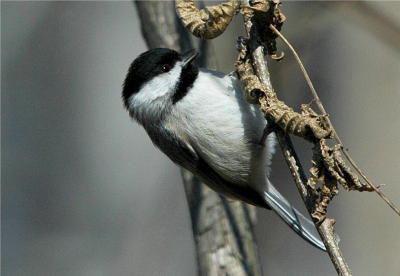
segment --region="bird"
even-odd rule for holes
[[[130,65],[122,87],[122,101],[130,116],[142,125],[155,146],[159,149],[175,163],[194,174],[212,189],[228,198],[238,200],[262,208],[271,209],[301,237],[317,248],[327,251],[313,222],[298,211],[292,205],[270,182],[269,177],[272,156],[275,150],[276,138],[273,132],[267,134],[268,124],[258,106],[247,102],[238,79],[234,74],[226,74],[197,66],[195,61],[198,54],[194,49],[181,54],[174,50],[165,48],[153,48],[139,55]]]

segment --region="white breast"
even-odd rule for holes
[[[273,148],[273,138],[269,137],[269,147],[262,147],[258,144],[261,139],[266,122],[257,106],[248,104],[243,97],[238,81],[232,77],[208,70],[201,70],[192,88],[184,98],[176,104],[168,125],[178,125],[171,120],[181,122],[179,132],[208,164],[225,179],[231,182],[239,184],[247,184],[256,183],[261,186],[266,175],[266,170]]]

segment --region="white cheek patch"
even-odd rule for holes
[[[182,68],[182,62],[177,62],[173,68],[169,72],[161,74],[155,77],[143,85],[139,93],[132,95],[129,99],[129,103],[130,109],[134,110],[151,104],[154,101],[172,92],[175,88],[178,83],[181,74]]]

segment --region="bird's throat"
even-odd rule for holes
[[[197,78],[198,74],[199,74],[199,70],[197,66],[192,64],[188,64],[182,68],[182,72],[181,73],[180,78],[173,96],[172,99],[173,104],[175,104],[185,97],[188,92]]]

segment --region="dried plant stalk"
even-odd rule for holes
[[[312,212],[312,206],[308,203],[313,199],[310,195],[310,187],[305,184],[306,178],[292,145],[288,135],[278,128],[276,132],[280,145],[300,193],[310,213]],[[260,44],[260,31],[255,30],[253,27],[254,18],[251,16],[245,16],[245,26],[250,42],[256,44],[253,51],[249,54],[249,58],[254,62],[253,64],[257,73],[256,76],[262,84],[270,89],[264,91],[264,94],[260,95],[260,103],[262,98],[267,96],[269,92],[274,93],[269,77],[268,69],[263,52],[263,48]],[[342,254],[337,242],[333,227],[334,220],[327,218],[320,224],[315,224],[325,245],[328,253],[339,276],[350,276],[351,272]],[[309,108],[303,109],[304,113],[314,116],[316,114]],[[259,25],[264,25],[268,26],[272,21],[258,22]],[[248,68],[247,72],[252,72]],[[247,79],[252,79],[249,75]]]
[[[243,88],[247,97],[253,99],[258,94],[261,107],[269,121],[278,126],[287,133],[296,135],[314,143],[314,147],[313,166],[310,171],[311,175],[308,184],[312,193],[309,197],[312,203],[312,210],[311,215],[319,224],[325,219],[329,203],[338,192],[338,183],[347,190],[368,191],[374,190],[368,186],[361,183],[358,178],[345,163],[341,157],[340,146],[329,147],[326,143],[326,138],[332,138],[332,133],[330,129],[324,121],[325,116],[318,115],[309,105],[301,105],[301,113],[296,112],[282,101],[278,99],[276,93],[264,86],[254,72],[250,56],[248,54],[248,49],[244,42],[245,40],[241,39],[239,44],[241,48],[239,54],[236,64],[237,71],[242,82]]]
[[[340,146],[336,145],[332,147],[327,146],[325,139],[321,139],[314,147],[313,152],[312,167],[310,171],[311,176],[306,184],[312,189],[313,203],[313,209],[311,215],[317,222],[319,225],[326,217],[327,209],[330,202],[338,192],[338,184],[342,185],[346,190],[369,191],[373,191],[373,188],[361,182],[356,174],[352,172],[348,165],[342,159],[340,150]]]
[[[330,130],[326,128],[322,121],[323,117],[315,115],[315,113],[310,112],[310,110],[303,109],[302,113],[295,112],[295,111],[277,98],[276,94],[273,90],[269,90],[266,86],[262,84],[258,78],[254,73],[251,61],[246,54],[247,52],[247,48],[240,49],[239,57],[235,65],[240,78],[242,82],[243,89],[245,92],[246,98],[253,100],[261,92],[264,96],[259,98],[262,110],[265,111],[267,118],[277,125],[281,127],[285,132],[293,134],[311,141],[317,140],[330,137]]]
[[[319,115],[308,105],[301,105],[301,113],[296,112],[282,101],[280,101],[272,87],[265,59],[264,50],[273,58],[277,59],[275,38],[282,37],[279,31],[285,18],[279,8],[280,0],[242,0],[243,4],[240,11],[243,15],[248,39],[239,38],[239,55],[235,65],[247,99],[252,103],[259,102],[267,120],[278,127],[277,132],[282,151],[289,150],[296,155],[289,138],[288,133],[302,137],[314,144],[313,165],[310,171],[311,176],[308,181],[301,166],[295,166],[292,156],[284,154],[296,183],[309,212],[313,218],[317,228],[339,275],[352,275],[340,251],[333,228],[334,220],[326,217],[327,209],[330,202],[338,192],[338,184],[342,185],[346,190],[371,191],[376,188],[363,184],[342,159],[341,152],[352,162],[343,150],[342,145],[323,108],[323,115]],[[221,14],[221,18],[229,18],[229,22],[225,24],[217,24],[218,20],[214,17],[219,13],[214,11],[212,17],[194,7],[193,1],[187,1],[175,0],[179,3],[187,3],[184,16],[180,15],[185,25],[194,35],[202,37],[206,34],[210,38],[217,36],[223,32],[233,16],[227,17]],[[340,144],[330,147],[326,144],[326,139],[336,138]],[[221,9],[222,4],[216,7]]]
[[[239,4],[238,0],[232,0],[215,6],[211,6],[201,9],[196,8],[193,0],[176,0],[176,11],[184,26],[194,35],[200,38],[207,39],[211,39],[216,37],[223,33],[229,24],[239,8]]]

